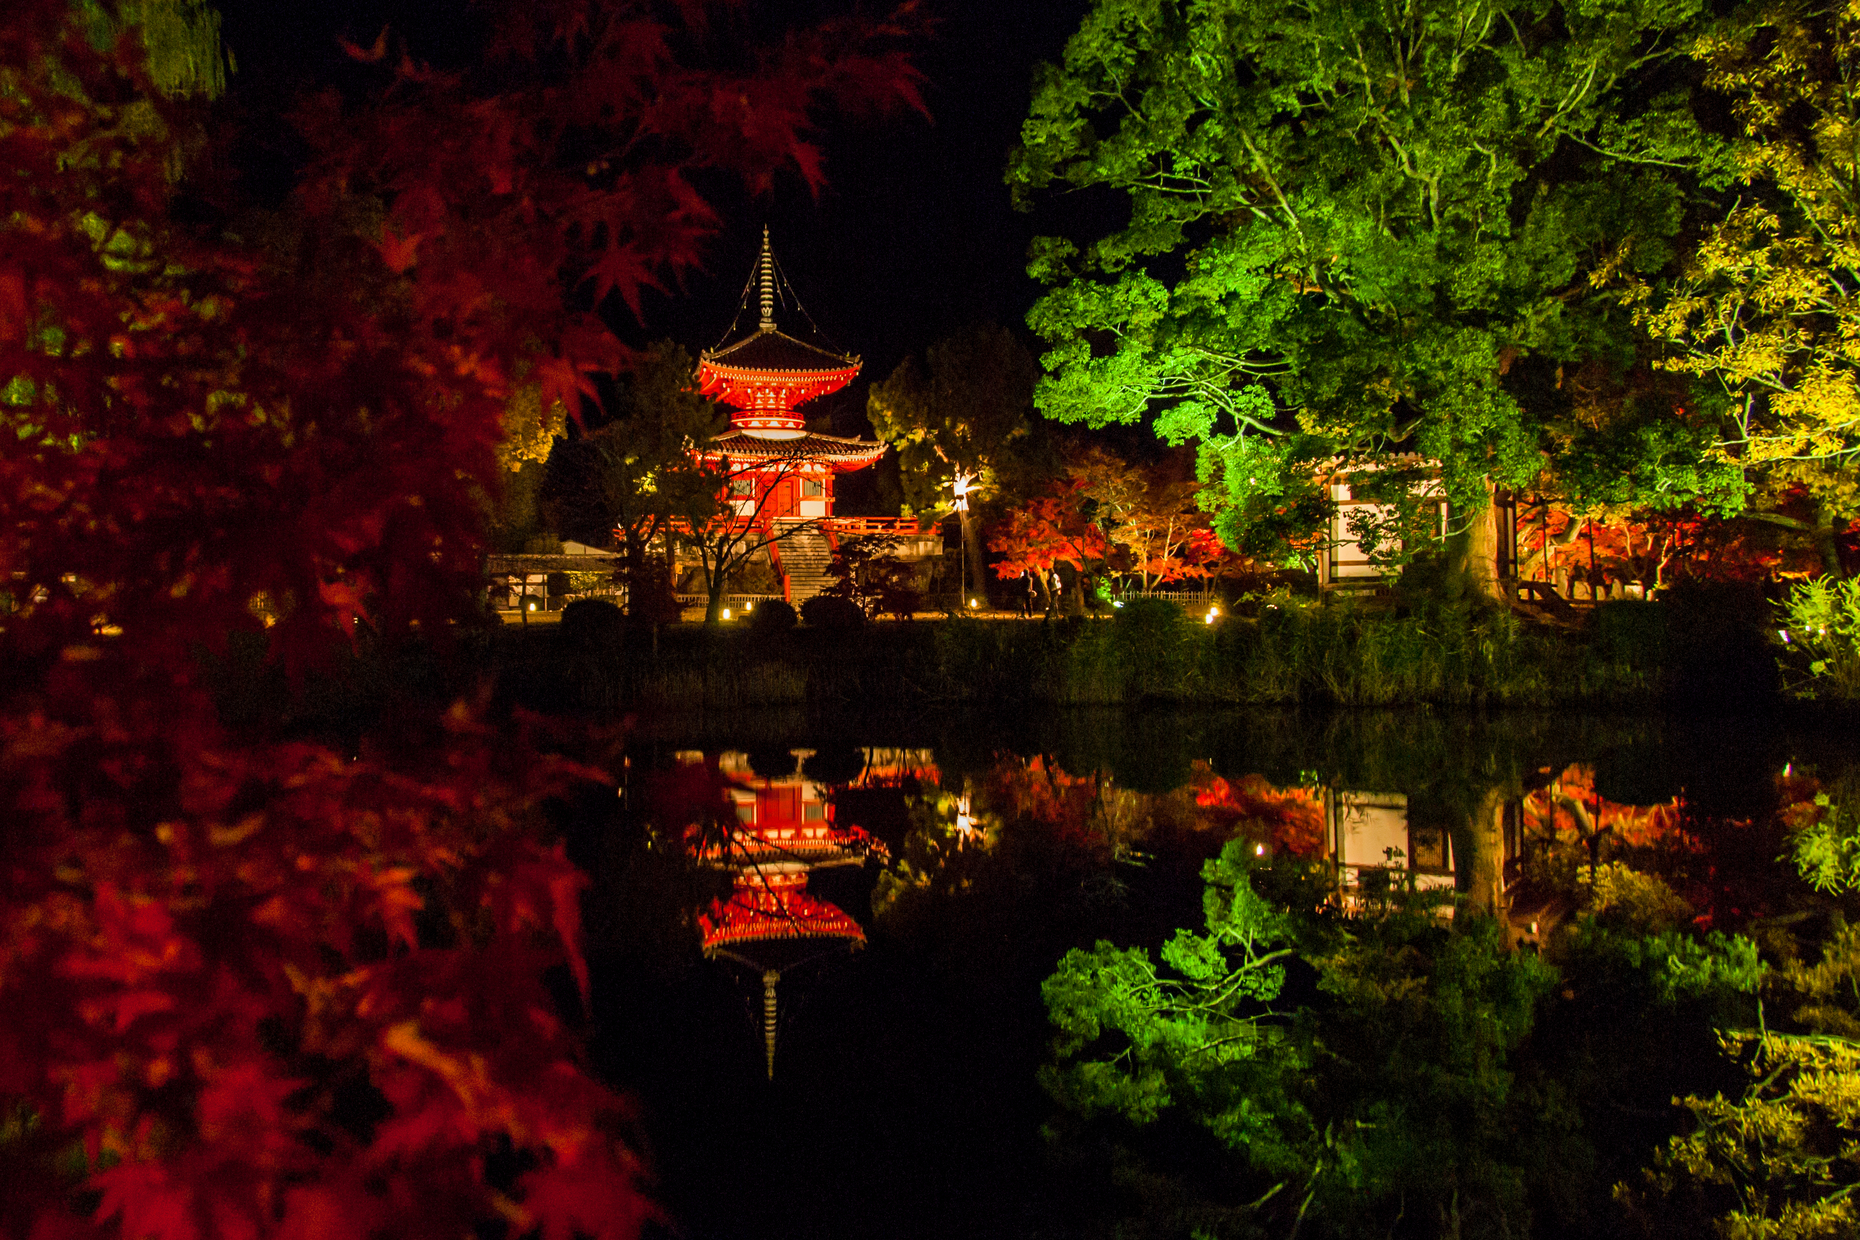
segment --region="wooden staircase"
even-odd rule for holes
[[[788,580],[790,601],[798,608],[804,601],[817,595],[828,584],[827,569],[833,554],[826,537],[817,528],[809,527],[782,538],[778,544],[782,568]]]

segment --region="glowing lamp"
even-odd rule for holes
[[[722,609],[721,616],[722,619],[728,621],[732,616],[731,608],[727,608]]]
[[[975,599],[972,598],[968,600],[968,607],[971,609],[975,609],[979,607],[979,602]]]
[[[971,813],[971,804],[969,795],[965,794],[958,799],[956,810],[955,827],[958,833],[966,836],[974,830],[974,820]]]

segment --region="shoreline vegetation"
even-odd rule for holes
[[[294,690],[267,660],[262,642],[235,638],[225,656],[208,659],[222,720],[318,734],[347,734],[406,703],[482,699],[547,715],[630,714],[677,717],[768,710],[864,715],[979,709],[1211,709],[1561,711],[1732,715],[1768,711],[1814,714],[1852,709],[1856,676],[1811,674],[1808,650],[1780,641],[1774,613],[1760,598],[1714,593],[1676,602],[1607,602],[1574,625],[1545,624],[1500,609],[1462,606],[1397,607],[1355,602],[1260,604],[1254,615],[1224,614],[1211,625],[1169,603],[1133,605],[1109,615],[1036,620],[968,617],[771,630],[748,624],[662,626],[657,638],[609,608],[556,622],[453,632],[444,651],[415,634],[393,645],[359,641],[354,650]]]
[[[1714,599],[1686,605],[1632,602],[1605,604],[1577,628],[1539,624],[1500,610],[1452,607],[1397,610],[1350,603],[1262,605],[1254,616],[1226,615],[1209,625],[1171,605],[1134,606],[1105,617],[1070,617],[1039,621],[957,618],[836,628],[666,627],[657,640],[618,625],[508,627],[489,636],[483,658],[509,701],[542,710],[716,711],[766,707],[1119,706],[1383,708],[1414,705],[1483,709],[1755,708],[1798,701],[1809,695],[1785,688],[1776,644],[1766,640],[1759,613]]]

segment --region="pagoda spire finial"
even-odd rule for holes
[[[768,224],[765,224],[759,261],[760,297],[760,329],[765,331],[774,329],[775,290],[774,271]]]
[[[765,970],[762,977],[764,988],[764,1036],[767,1078],[772,1081],[775,1061],[777,1030],[777,1001],[776,986],[780,979],[780,972],[773,970]]]

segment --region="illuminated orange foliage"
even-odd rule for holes
[[[984,783],[983,801],[994,813],[1005,819],[1030,819],[1069,835],[1083,838],[1090,835],[1091,809],[1099,795],[1103,778],[1097,774],[1073,775],[1038,754],[1022,761],[1005,758],[993,764]]]
[[[1757,581],[1779,574],[1800,575],[1817,571],[1818,561],[1813,547],[1799,539],[1791,541],[1773,526],[1703,517],[1688,510],[1587,516],[1556,507],[1521,503],[1518,513],[1518,549],[1522,579],[1552,582],[1566,598],[1615,597],[1631,584],[1651,593],[1683,579]]]
[[[1245,834],[1268,844],[1275,852],[1285,852],[1302,857],[1322,857],[1329,851],[1320,788],[1299,786],[1279,789],[1257,774],[1231,780],[1214,774],[1205,762],[1196,762],[1191,782],[1197,806],[1207,817],[1233,835]]]
[[[1570,765],[1542,788],[1527,794],[1522,803],[1523,824],[1527,833],[1590,836],[1606,832],[1622,845],[1639,848],[1677,842],[1682,827],[1681,800],[1677,797],[1663,804],[1644,806],[1623,805],[1602,799],[1594,790],[1594,767],[1580,763]]]
[[[1061,562],[1081,571],[1104,560],[1109,546],[1102,531],[1084,515],[1082,505],[1083,479],[1073,479],[1054,484],[1048,492],[1016,507],[990,535],[987,546],[1004,557],[993,565],[998,577],[1006,579],[1028,572],[1048,573]]]

